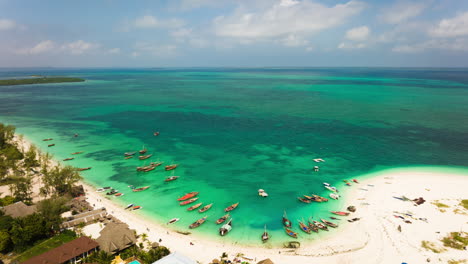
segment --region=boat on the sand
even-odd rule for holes
[[[229,213],[219,218],[216,222],[216,224],[220,224],[224,222],[225,220],[226,222],[226,219],[230,216]]]
[[[232,217],[230,220],[219,229],[219,234],[222,236],[226,235],[228,232],[232,230]]]
[[[197,198],[193,198],[179,203],[181,205],[186,205],[194,202],[199,199],[198,198],[198,196]]]
[[[297,238],[297,233],[286,227],[284,227],[285,230],[287,234],[288,235],[294,238]]]
[[[208,210],[212,207],[213,203],[209,204],[198,210],[200,213],[206,212]]]
[[[352,179],[353,182],[358,183],[359,183],[357,179]]]
[[[264,227],[264,231],[261,238],[264,243],[269,239],[269,235],[266,228],[266,224]]]
[[[344,216],[348,216],[350,214],[349,212],[337,211],[332,211],[330,212],[336,215]]]
[[[176,222],[180,220],[179,218],[174,218],[170,220],[165,224],[171,224]]]
[[[285,227],[291,227],[292,225],[290,220],[289,222],[289,218],[288,220],[287,215],[285,211],[284,212],[282,219],[282,222]]]
[[[336,228],[338,227],[338,225],[332,222],[328,221],[324,219],[320,219],[324,224],[331,227]]]
[[[149,186],[143,186],[145,187],[135,188],[131,190],[134,192],[138,192],[143,191],[151,187]]]
[[[339,195],[336,193],[331,193],[329,194],[330,198],[337,200],[339,199],[340,195]]]
[[[191,229],[198,227],[206,221],[207,217],[207,216],[204,217],[196,221],[189,226],[190,230]]]
[[[189,211],[195,210],[195,209],[199,208],[202,204],[203,203],[200,203],[196,204],[186,209]]]
[[[238,202],[234,204],[233,204],[230,206],[224,209],[226,210],[223,211],[228,212],[229,212],[237,208],[239,204],[239,202]]]
[[[177,201],[181,201],[186,200],[193,197],[197,196],[200,193],[198,192],[190,192],[177,199]]]

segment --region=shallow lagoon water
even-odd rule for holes
[[[188,225],[204,215],[208,215],[208,222],[191,232],[197,235],[219,239],[214,221],[224,214],[223,209],[233,203],[240,202],[239,208],[232,212],[234,229],[225,239],[244,244],[261,244],[260,237],[265,223],[272,234],[272,244],[290,240],[282,230],[281,217],[285,209],[299,232],[297,220],[330,216],[328,210],[343,210],[346,206],[343,200],[309,205],[298,202],[297,196],[314,193],[329,196],[321,182],[333,183],[341,190],[346,190],[342,180],[355,178],[389,168],[433,165],[451,167],[467,167],[468,158],[468,72],[461,69],[335,69],[90,69],[0,70],[0,78],[35,74],[76,76],[88,80],[83,83],[52,84],[0,87],[0,121],[17,126],[19,132],[60,160],[70,157],[72,152],[85,151],[73,160],[64,163],[79,167],[94,167],[82,173],[86,181],[96,186],[113,186],[126,194],[122,198],[111,197],[122,204],[134,203],[144,207],[140,214],[162,223],[174,217],[182,218],[173,228],[180,231],[188,231]],[[200,202],[215,204],[204,214],[188,211],[177,203],[176,198],[189,191],[200,191]],[[180,179],[165,184],[164,179],[173,174],[160,167],[149,173],[137,173],[135,167],[157,160],[180,165],[174,172]],[[123,159],[123,152],[140,150],[144,145],[153,157],[146,161]],[[128,185],[152,187],[146,191],[132,194]],[[56,146],[49,149],[42,139],[53,137]],[[265,189],[270,196],[263,199],[256,194],[259,188]],[[319,236],[300,234],[299,241],[310,240]],[[314,164],[312,158],[324,158],[324,163]],[[312,171],[315,165],[320,165],[320,172]],[[160,131],[160,137],[153,136],[153,131]]]

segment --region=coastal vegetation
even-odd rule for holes
[[[447,250],[437,247],[438,246],[434,243],[429,241],[422,241],[420,246],[427,250],[431,251],[435,253],[441,253]]]
[[[155,248],[150,249],[146,251],[143,249],[135,245],[134,245],[120,252],[119,254],[122,259],[127,259],[131,257],[135,257],[142,261],[145,264],[150,264],[156,261],[169,254],[171,252],[167,248],[163,246],[159,246]],[[89,262],[90,263],[107,264],[111,262],[114,258],[113,256],[103,251],[95,252],[88,257],[83,260],[83,263]]]
[[[468,199],[464,199],[466,200],[462,200],[460,203],[460,205],[464,207],[464,208],[468,210]]]
[[[448,247],[460,250],[464,250],[468,245],[468,233],[466,232],[451,232],[448,236],[443,238],[442,241],[445,247]]]
[[[85,80],[80,78],[66,77],[50,77],[40,76],[37,78],[13,79],[0,80],[0,86],[13,85],[22,85],[35,84],[56,83],[78,82],[84,82]]]

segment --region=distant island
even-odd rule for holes
[[[55,83],[77,82],[83,82],[86,80],[85,79],[70,77],[47,77],[34,75],[33,77],[40,77],[38,78],[14,79],[10,79],[0,80],[0,86],[13,85],[21,85],[34,84]]]

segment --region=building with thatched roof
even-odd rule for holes
[[[152,263],[153,264],[197,264],[197,262],[177,252],[174,252],[164,257],[157,261]]]
[[[275,264],[269,259],[265,259],[260,261],[256,264]]]
[[[81,223],[87,224],[92,223],[98,220],[103,219],[107,216],[107,212],[104,208],[100,208],[102,209],[99,209],[78,214],[72,216],[67,219],[68,221],[62,223],[62,227],[65,228],[73,227],[80,224]]]
[[[10,216],[14,218],[23,217],[30,215],[38,211],[36,205],[29,206],[20,201],[10,205],[0,208],[4,213],[6,215]]]
[[[31,258],[21,263],[22,264],[52,264],[79,263],[81,259],[98,250],[99,250],[99,246],[97,242],[85,236],[78,238],[46,252],[40,255]]]
[[[96,241],[100,244],[100,249],[108,253],[114,254],[123,250],[135,244],[137,240],[135,230],[129,228],[128,224],[122,223],[111,223],[113,222],[107,224],[105,228],[100,232],[100,237]]]

